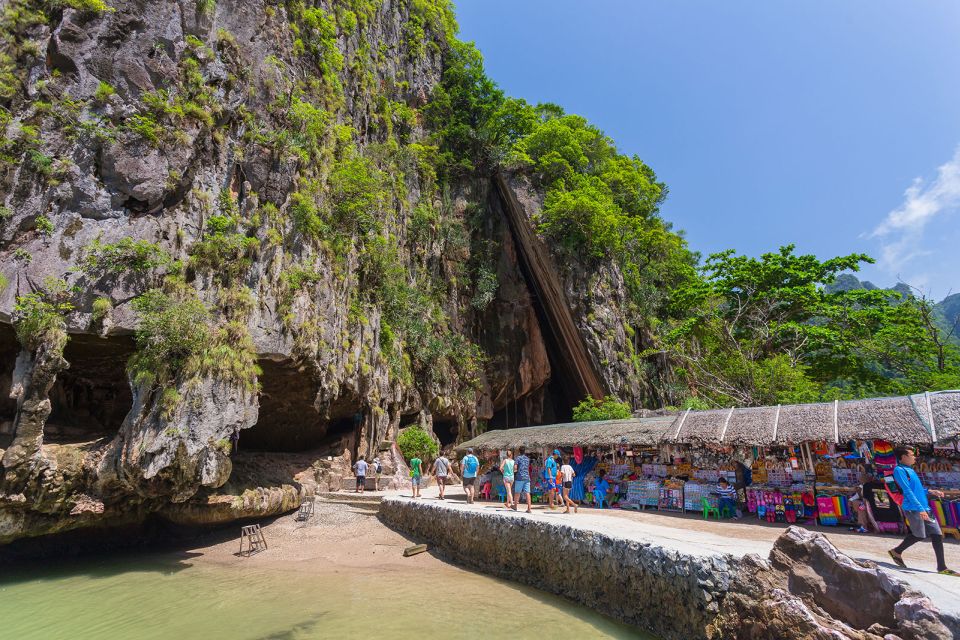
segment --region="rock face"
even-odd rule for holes
[[[792,526],[777,540],[767,561],[753,554],[740,558],[720,554],[706,558],[553,522],[520,519],[504,515],[446,508],[442,505],[390,498],[381,503],[380,516],[388,525],[432,544],[440,553],[461,564],[559,594],[668,640],[701,638],[875,640],[944,640],[960,637],[960,621],[941,613],[926,597],[882,571],[875,564],[856,561],[836,550],[823,535]]]
[[[1,542],[162,512],[197,513],[231,477],[231,443],[284,454],[326,450],[346,436],[348,463],[358,455],[391,457],[391,474],[404,478],[403,464],[389,452],[400,428],[418,422],[447,446],[487,426],[514,426],[563,419],[584,393],[612,393],[638,405],[651,398],[620,312],[624,283],[614,267],[586,267],[540,238],[534,226],[543,198],[522,175],[493,176],[491,168],[457,171],[439,186],[437,154],[425,116],[448,61],[455,22],[442,0],[267,2],[263,0],[109,0],[109,10],[33,0],[10,0],[0,20],[0,388]],[[10,327],[30,320],[20,301],[33,294],[50,306],[36,316],[70,334],[66,349],[22,348]],[[159,322],[134,344],[130,336],[144,325],[144,301],[152,293]],[[534,244],[557,273],[528,268]],[[190,313],[199,314],[166,334],[162,331]],[[150,365],[123,371],[126,360],[146,362]],[[264,492],[295,485],[292,477]],[[287,497],[270,505],[296,506]]]

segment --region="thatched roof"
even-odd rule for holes
[[[489,431],[459,446],[458,450],[464,450],[468,447],[472,447],[479,451],[515,448],[522,445],[531,449],[557,447],[590,446],[608,446],[623,443],[634,445],[654,445],[666,440],[673,435],[671,430],[677,416],[660,417],[571,423]]]
[[[853,439],[883,439],[893,442],[920,443],[933,441],[928,427],[924,422],[925,416],[919,415],[910,397],[868,399],[838,403],[838,436],[841,443]]]
[[[778,419],[777,412],[778,407],[756,407],[737,409],[732,413],[723,437],[723,442],[727,444],[744,445],[752,445],[759,442],[771,441],[773,437],[774,427]]]
[[[573,423],[491,431],[460,445],[459,449],[497,450],[525,445],[530,448],[586,446],[651,445],[665,443],[757,445],[792,444],[813,440],[844,442],[853,439],[884,439],[896,443],[921,444],[946,441],[960,437],[960,391],[944,391],[909,396],[865,399],[839,402],[695,411],[691,411],[660,417]]]
[[[809,440],[821,440],[832,441],[836,438],[833,419],[835,407],[834,403],[813,403],[800,405],[785,405],[781,408],[775,431],[776,435],[771,439],[771,443],[781,444],[794,443]]]

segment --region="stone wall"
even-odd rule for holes
[[[647,630],[667,640],[693,640],[707,637],[706,629],[719,612],[718,603],[728,590],[732,574],[730,556],[696,557],[651,545],[570,527],[560,523],[515,518],[508,515],[451,509],[432,503],[385,498],[380,505],[380,516],[386,524],[430,543],[442,554],[459,563],[499,577],[526,584],[566,597],[612,617]]]
[[[469,510],[437,503],[385,497],[380,506],[380,517],[387,525],[430,543],[440,554],[456,562],[490,574],[552,592],[668,640],[721,639],[730,638],[796,640],[948,640],[960,638],[960,619],[939,610],[931,600],[871,562],[854,560],[837,550],[822,534],[791,526],[776,540],[768,560],[751,553],[741,557],[728,554],[692,555],[639,540],[624,538],[555,521],[516,517],[512,514]]]

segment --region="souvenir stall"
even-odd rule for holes
[[[530,458],[535,500],[546,491],[541,473],[543,457],[555,449],[576,459],[572,499],[590,504],[601,470],[609,487],[604,497],[606,507],[696,512],[718,506],[718,483],[724,478],[738,491],[739,511],[772,523],[802,523],[865,528],[872,531],[898,533],[903,525],[896,495],[900,490],[892,480],[895,446],[916,445],[918,456],[916,470],[925,486],[945,491],[945,498],[931,500],[931,508],[946,534],[960,538],[960,453],[955,443],[960,417],[960,392],[914,396],[761,407],[687,411],[657,417],[521,428],[485,433],[461,447],[472,446],[493,457],[491,467],[497,466],[501,451],[525,445]],[[938,447],[934,416],[940,423],[939,434],[951,434]],[[503,482],[495,470],[488,477],[493,486]]]
[[[863,499],[871,529],[883,533],[903,533],[903,518],[896,504],[895,494],[900,493],[892,476],[896,463],[893,443],[880,439],[868,440],[853,440],[841,445],[823,442],[814,442],[809,445],[815,458],[816,498],[819,523],[828,526],[844,525],[853,526],[858,524],[856,498],[859,494]],[[917,461],[915,469],[926,487],[943,491],[945,495],[944,499],[931,499],[931,508],[946,534],[960,538],[958,511],[960,500],[960,453],[955,445],[937,449],[925,444],[917,447]]]

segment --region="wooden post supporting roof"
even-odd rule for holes
[[[835,400],[834,406],[833,421],[835,444],[839,444],[839,431],[838,420],[839,400]]]
[[[735,408],[731,407],[728,413],[724,422],[721,434],[719,440],[721,444],[724,439],[726,433],[732,416]]]
[[[773,434],[771,442],[775,443],[777,439],[777,434],[778,430],[780,413],[782,405],[778,404],[776,410],[773,428]]]
[[[934,414],[933,413],[931,400],[929,391],[925,391],[926,406],[929,418],[929,422],[930,432],[933,442],[935,443],[937,442],[937,438]]]

